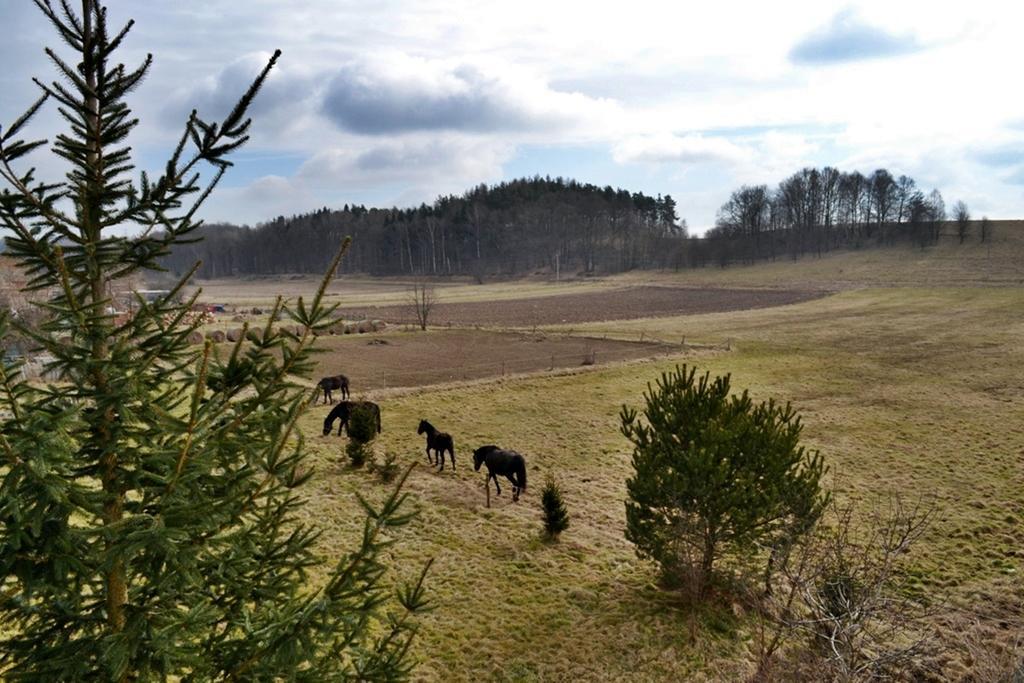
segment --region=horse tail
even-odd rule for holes
[[[520,458],[518,464],[518,473],[519,483],[518,485],[519,489],[525,491],[527,487],[527,478],[526,467],[524,458]]]
[[[375,411],[376,415],[377,427],[377,433],[381,433],[382,429],[382,425],[380,409],[378,405],[374,404]]]

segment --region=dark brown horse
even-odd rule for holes
[[[499,496],[501,492],[496,475],[504,475],[513,485],[513,502],[517,502],[521,492],[526,490],[526,471],[525,458],[515,451],[505,450],[493,445],[485,445],[475,450],[473,455],[474,463],[474,469],[478,471],[482,465],[486,465],[488,470],[488,480],[493,479]]]
[[[339,390],[342,392],[342,399],[346,401],[349,397],[349,383],[348,378],[344,375],[336,375],[338,376],[325,377],[320,380],[317,385],[318,389],[323,390],[324,400],[324,404],[333,403],[332,391]]]
[[[377,403],[366,401],[340,401],[329,413],[324,421],[323,428],[323,435],[326,436],[330,434],[335,420],[340,419],[338,431],[338,435],[341,436],[342,432],[347,426],[352,410],[358,407],[366,407],[372,411],[376,419],[377,433],[382,432],[380,409]]]
[[[455,458],[453,440],[450,434],[439,431],[425,420],[421,420],[417,432],[419,434],[426,434],[426,451],[429,463],[435,464],[434,460],[431,456],[431,450],[433,450],[440,470],[444,470],[444,454],[447,450],[449,454],[453,471],[455,468]]]

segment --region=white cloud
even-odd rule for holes
[[[511,145],[487,140],[478,141],[452,136],[439,139],[387,142],[356,150],[349,148],[330,148],[316,153],[299,169],[295,180],[310,187],[354,187],[363,188],[379,184],[410,182],[418,185],[431,184],[449,186],[456,182],[460,191],[474,184],[500,178],[502,166],[514,152]]]
[[[220,189],[208,215],[243,216],[247,220],[334,204],[357,190],[379,202],[430,199],[430,192],[457,192],[480,182],[503,179],[524,148],[570,149],[575,144],[602,151],[604,163],[581,168],[591,182],[621,184],[637,191],[671,193],[693,226],[711,224],[714,207],[742,182],[774,182],[808,164],[867,169],[882,166],[921,176],[922,183],[943,183],[944,194],[987,206],[998,217],[1024,214],[1017,166],[982,164],[977,150],[1000,150],[1020,137],[1009,125],[1024,120],[1024,94],[1004,76],[1019,61],[1017,32],[1024,19],[1024,5],[996,0],[975,0],[969,4],[856,0],[837,4],[802,0],[762,3],[728,0],[702,5],[637,0],[625,8],[575,0],[506,2],[471,0],[388,0],[374,4],[313,0],[283,4],[272,0],[183,0],[177,3],[115,3],[109,11],[118,21],[132,15],[138,22],[119,59],[133,65],[147,50],[155,52],[155,70],[131,100],[144,123],[132,144],[154,159],[173,146],[180,119],[194,106],[213,118],[227,110],[276,47],[285,53],[255,107],[251,157],[289,156],[293,161],[278,167],[264,160],[240,171],[240,177],[260,177],[245,188]],[[3,12],[16,31],[0,48],[0,58],[26,72],[0,74],[0,123],[11,121],[31,99],[30,75],[53,75],[38,40],[55,43],[43,17],[19,6]],[[827,68],[795,65],[789,55],[814,33],[834,40],[825,48],[849,48],[849,36],[874,36],[873,60],[831,61]],[[899,40],[929,47],[910,54]],[[51,138],[53,116],[39,119]]]
[[[520,67],[490,59],[424,59],[395,51],[361,58],[343,66],[330,76],[323,101],[323,113],[343,130],[366,135],[399,134],[418,131],[519,132],[563,132],[572,127],[598,123],[619,113],[613,101],[553,89],[541,78]]]
[[[658,134],[629,137],[617,143],[613,149],[613,158],[619,163],[691,164],[708,163],[718,163],[733,164],[749,160],[751,155],[750,150],[740,146],[722,137],[706,137],[695,134],[680,135],[670,134]]]

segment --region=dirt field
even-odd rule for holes
[[[627,289],[499,301],[481,301],[457,303],[438,303],[431,312],[429,320],[431,325],[450,325],[526,326],[687,315],[764,308],[796,303],[820,297],[822,292],[811,290],[782,290],[691,288],[641,286]],[[342,308],[345,316],[379,318],[393,322],[412,322],[412,311],[406,306]]]
[[[439,330],[433,331],[321,338],[317,345],[325,351],[317,356],[318,377],[343,373],[349,377],[354,392],[396,387],[426,386],[453,381],[469,380],[550,369],[578,367],[589,361],[601,365],[617,361],[658,356],[679,352],[679,346],[654,343],[643,343],[557,335],[534,335],[468,330]]]

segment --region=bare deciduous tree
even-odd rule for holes
[[[958,200],[954,205],[953,210],[953,216],[956,223],[959,242],[962,245],[969,234],[971,217],[967,206],[962,200]]]
[[[985,243],[991,240],[993,229],[991,220],[987,216],[983,216],[980,223],[980,242]]]
[[[425,282],[417,282],[410,288],[407,299],[408,305],[412,308],[415,320],[422,330],[426,330],[430,314],[436,303],[436,292],[434,286]]]

